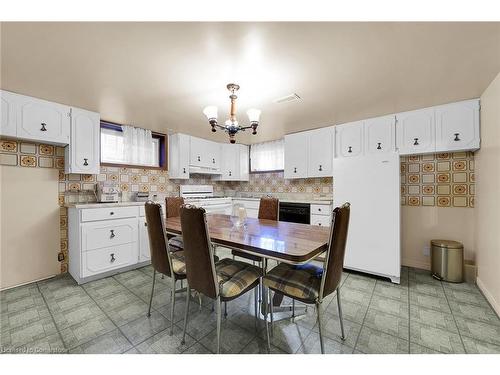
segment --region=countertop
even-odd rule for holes
[[[317,204],[330,204],[332,203],[332,199],[325,198],[319,199],[299,199],[279,198],[279,202],[296,203]],[[242,200],[257,201],[261,198],[244,197],[232,197],[233,200]]]

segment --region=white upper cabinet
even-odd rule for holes
[[[18,95],[5,91],[1,90],[0,93],[0,100],[1,104],[0,113],[0,135],[4,136],[13,137],[17,136],[16,125],[16,96]]]
[[[248,146],[240,144],[221,144],[221,154],[222,158],[221,163],[221,175],[216,179],[226,181],[249,181],[249,157]]]
[[[479,122],[479,99],[474,99],[435,107],[436,129],[436,152],[450,151],[473,150],[479,149],[480,145]]]
[[[66,145],[70,142],[70,107],[63,105],[22,95],[16,95],[17,106],[17,137],[24,139],[46,143]]]
[[[396,114],[397,123],[396,125],[397,147],[401,155],[415,154],[432,153],[436,151],[435,136],[435,112],[433,107],[424,109],[400,113]]]
[[[363,149],[364,145],[364,121],[359,121],[357,122],[348,123],[335,126],[336,152],[336,157],[352,157],[364,155]]]
[[[284,140],[285,145],[284,150],[284,178],[307,178],[308,158],[308,136],[307,132],[294,133],[296,134],[285,135]]]
[[[307,177],[317,177],[332,176],[332,163],[334,148],[334,127],[327,127],[305,132],[308,137],[308,170]]]
[[[373,155],[391,152],[395,152],[395,116],[393,115],[364,120],[364,135],[365,145],[364,150],[366,155]]]
[[[190,166],[214,169],[220,169],[220,161],[221,149],[220,144],[215,142],[191,136],[190,139]]]
[[[100,114],[77,108],[71,108],[71,135],[70,144],[65,149],[65,172],[79,174],[98,174],[100,169],[100,147]]]
[[[190,149],[190,136],[184,134],[177,133],[168,136],[169,146],[168,169],[169,173],[169,177],[173,179],[189,179]]]

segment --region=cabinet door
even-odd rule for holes
[[[370,119],[364,121],[365,149],[365,155],[380,154],[390,152],[395,152],[395,116],[391,115],[392,116],[387,116]]]
[[[19,102],[17,108],[17,137],[40,142],[58,144],[68,144],[70,140],[70,107],[38,99],[25,96],[19,96]]]
[[[309,140],[308,153],[308,177],[315,177],[332,176],[332,163],[334,148],[334,132],[332,127],[327,127],[306,132]]]
[[[100,162],[99,158],[100,154],[100,114],[76,108],[72,108],[71,113],[71,139],[70,143],[66,148],[66,173],[95,174],[99,173]]]
[[[146,221],[145,217],[140,217],[139,220],[139,262],[149,261],[151,259],[149,241],[148,230]]]
[[[168,160],[169,168],[169,178],[176,179],[188,179],[190,175],[189,174],[190,152],[190,136],[183,134],[177,133],[179,134],[173,134],[168,136],[169,142],[169,156]]]
[[[211,141],[205,141],[208,142],[208,148],[209,152],[208,157],[209,166],[210,168],[219,169],[221,168],[221,144]]]
[[[308,151],[308,136],[303,132],[285,136],[285,145],[284,149],[285,153],[284,158],[284,178],[292,179],[293,178],[307,178],[307,169],[308,161],[307,163]]]
[[[242,181],[249,181],[249,146],[245,145],[239,145],[239,180]]]
[[[190,136],[190,165],[197,166],[204,166],[207,164],[207,160],[205,160],[207,156],[206,144],[204,140],[196,137]]]
[[[17,136],[16,131],[16,94],[1,90],[0,93],[0,100],[1,104],[0,113],[0,135],[4,136],[13,137]]]
[[[474,150],[478,149],[480,144],[479,127],[479,100],[476,99],[435,107],[436,125],[436,151],[441,152],[447,151]]]
[[[220,180],[230,181],[231,180],[239,180],[239,145],[227,144],[222,144],[222,152],[221,173]]]
[[[397,147],[401,155],[414,154],[431,153],[435,152],[435,123],[434,108],[427,108],[425,109],[401,113],[396,115],[397,122],[396,127]]]
[[[335,126],[336,152],[336,157],[351,157],[363,155],[363,121],[348,123],[340,125]]]

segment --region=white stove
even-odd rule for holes
[[[214,197],[213,189],[213,185],[180,185],[180,196],[184,198],[185,203],[204,208],[208,214],[212,214],[217,213],[230,215],[232,212],[232,199],[224,197]]]

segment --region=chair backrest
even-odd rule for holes
[[[167,218],[172,217],[176,217],[180,216],[180,208],[184,203],[184,198],[182,197],[167,197],[165,198],[166,210],[166,216]]]
[[[180,212],[181,225],[184,244],[184,254],[186,266],[186,271],[188,283],[191,288],[213,299],[217,298],[219,292],[214,261],[213,250],[208,232],[205,210],[191,205],[182,205]]]
[[[145,203],[145,214],[150,247],[151,261],[153,267],[156,271],[171,277],[171,264],[170,253],[168,247],[168,242],[166,237],[164,221],[162,215],[162,209],[160,204],[149,201]]]
[[[340,207],[336,207],[333,211],[329,242],[324,264],[324,270],[321,283],[320,294],[320,298],[323,298],[335,291],[339,285],[342,275],[346,243],[348,232],[350,213],[350,203],[346,203]]]
[[[279,201],[277,198],[269,197],[261,197],[260,202],[258,216],[259,219],[264,219],[278,221],[279,205]]]

